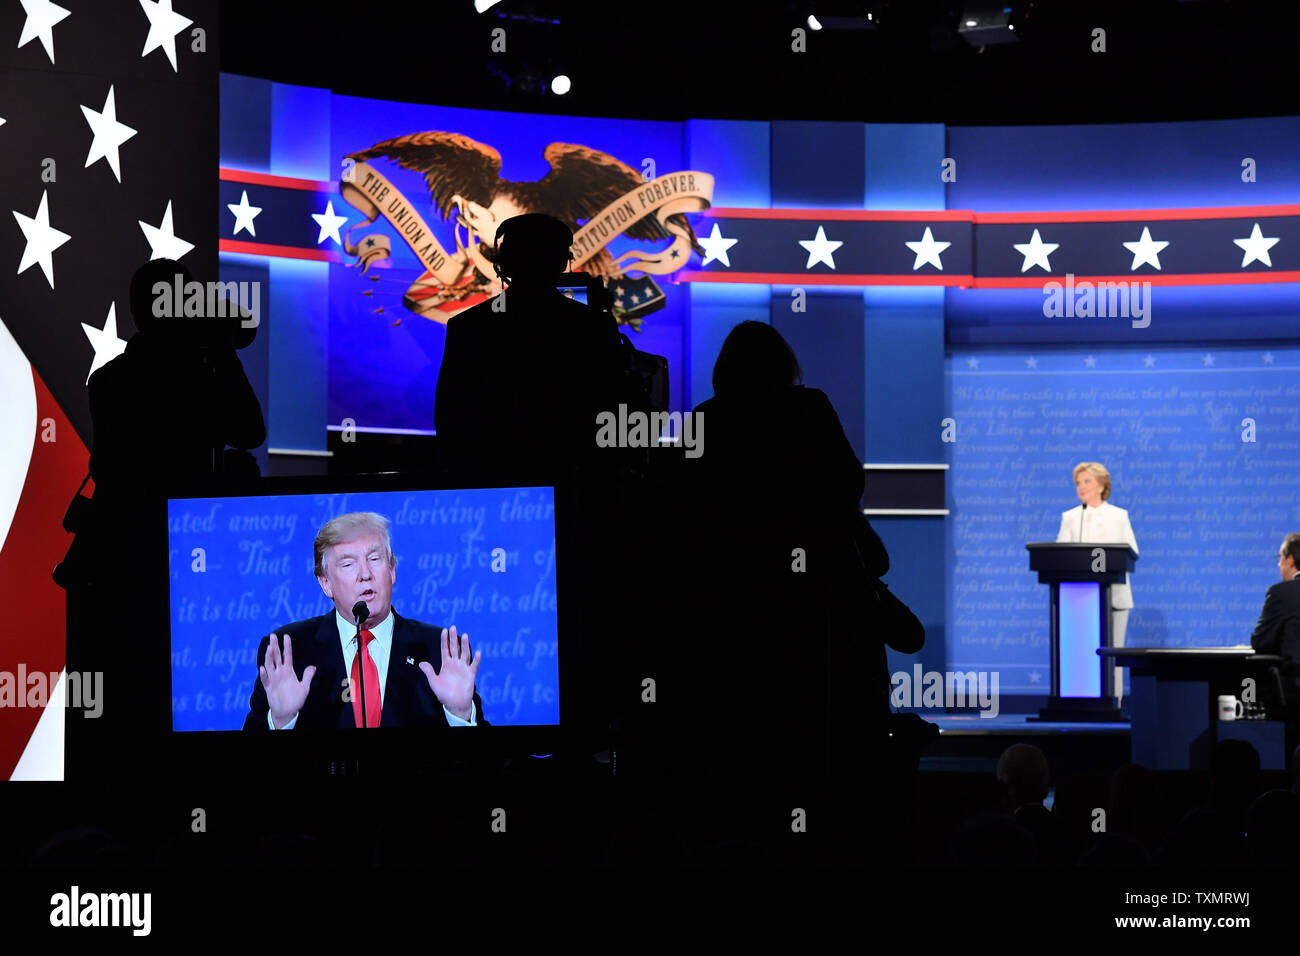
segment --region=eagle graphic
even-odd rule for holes
[[[464,257],[462,280],[453,288],[438,287],[438,297],[449,304],[491,294],[493,278],[476,269],[467,251],[474,242],[483,259],[490,261],[498,224],[511,217],[528,212],[543,212],[559,219],[576,233],[587,219],[646,180],[636,170],[608,154],[582,145],[556,142],[546,146],[543,155],[551,169],[540,181],[526,182],[511,181],[500,176],[501,156],[494,148],[462,134],[440,131],[427,131],[394,138],[348,156],[358,162],[384,157],[404,168],[423,173],[431,195],[432,205],[444,221],[456,213],[458,257]],[[663,305],[663,294],[648,276],[616,286],[615,318],[639,327],[639,316]],[[603,248],[581,264],[582,271],[599,276],[604,283],[624,277],[608,250]],[[623,232],[631,239],[650,241],[675,238],[656,217],[647,214]],[[675,214],[666,218],[686,232],[693,250],[705,254],[684,214]],[[624,297],[619,294],[623,285],[645,287]],[[468,235],[462,244],[459,230],[463,227]]]

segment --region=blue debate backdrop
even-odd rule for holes
[[[456,626],[483,655],[476,681],[486,718],[493,725],[553,725],[559,722],[558,647],[554,496],[551,488],[525,488],[409,491],[171,500],[168,507],[173,727],[176,731],[237,730],[243,726],[256,676],[256,652],[262,637],[289,623],[335,611],[314,575],[313,543],[320,526],[340,514],[369,510],[387,516],[397,563],[391,604],[399,614],[439,627]]]
[[[1293,488],[1300,473],[1300,349],[1215,348],[1205,349],[952,353],[948,371],[955,436],[949,497],[954,586],[949,658],[954,669],[999,670],[1003,692],[1042,692],[1048,685],[1048,588],[1027,571],[1026,541],[1056,541],[1062,512],[1078,505],[1071,471],[1081,461],[1101,461],[1112,475],[1110,503],[1128,510],[1140,553],[1131,581],[1134,603],[1125,635],[1128,646],[1214,646],[1248,643],[1268,586],[1280,579],[1275,554],[1285,535],[1300,526]]]
[[[890,587],[916,611],[927,631],[926,645],[915,658],[889,652],[891,669],[1003,669],[1002,692],[1047,693],[1047,591],[1027,569],[1024,542],[1054,539],[1060,512],[1076,504],[1069,472],[1079,460],[1102,460],[1115,474],[1115,503],[1130,510],[1140,549],[1127,643],[1176,646],[1247,641],[1266,588],[1277,576],[1273,555],[1284,533],[1300,530],[1300,511],[1287,483],[1297,474],[1293,434],[1300,298],[1297,282],[1166,281],[1197,254],[1220,272],[1296,272],[1296,242],[1285,209],[1300,189],[1300,118],[1083,126],[1000,127],[695,119],[672,123],[612,118],[537,116],[365,100],[250,78],[222,75],[222,168],[317,182],[281,189],[222,175],[222,279],[264,280],[266,335],[241,356],[268,409],[269,446],[322,451],[341,417],[427,432],[445,326],[393,308],[418,266],[396,236],[392,262],[367,295],[338,243],[307,216],[344,215],[343,232],[362,221],[337,191],[342,156],[381,140],[425,130],[457,131],[500,152],[504,178],[532,182],[547,171],[540,152],[550,142],[578,143],[613,155],[634,168],[701,170],[714,177],[711,214],[688,215],[699,237],[720,222],[731,262],[690,255],[690,281],[657,276],[667,301],[632,338],[638,347],[669,358],[672,410],[690,409],[711,395],[711,369],[728,330],[747,318],[770,322],[793,345],[810,385],[827,392],[857,453],[866,463],[947,464],[948,516],[873,516],[891,555]],[[1145,265],[1134,278],[1152,278],[1150,323],[1048,316],[1041,283],[1064,277],[1033,266],[1023,287],[834,284],[862,264],[862,240],[891,243],[893,268],[909,270],[897,244],[909,227],[818,215],[872,211],[1015,213],[1028,243],[1034,211],[1188,210],[1238,208],[1241,214],[1204,226],[1205,246],[1191,251],[1179,231],[1151,222],[1156,239],[1174,238],[1159,270]],[[234,216],[225,209],[245,191],[261,207],[256,241],[296,248],[282,254],[249,255],[232,249]],[[448,249],[455,249],[455,228],[432,209],[422,175],[379,160]],[[1045,243],[1066,240],[1051,262],[1057,268],[1092,242],[1122,238],[1106,227],[1061,229],[1043,225]],[[1274,238],[1271,263],[1244,263],[1234,242],[1257,217]],[[817,265],[796,241],[812,239],[819,225],[843,246]],[[953,235],[942,273],[969,271],[973,261]],[[779,259],[780,280],[721,276]],[[945,443],[941,422],[956,419],[958,442]],[[1256,442],[1241,441],[1245,417],[1256,419]],[[976,224],[976,251],[996,230]],[[1243,177],[1243,156],[1251,157],[1257,174]],[[314,250],[333,261],[302,261]],[[935,220],[941,238],[955,227]],[[303,364],[326,374],[302,376]]]

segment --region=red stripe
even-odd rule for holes
[[[774,209],[727,207],[712,207],[702,214],[717,218],[771,220],[871,221],[932,222],[955,221],[970,221],[975,214],[968,210],[899,211],[823,209]]]
[[[224,167],[219,167],[219,180],[225,181],[317,192],[335,193],[339,191],[339,184],[335,182],[313,180],[282,176]]]
[[[342,253],[330,249],[294,247],[222,238],[219,242],[219,251],[226,252],[307,260],[337,262],[341,264],[344,260]]]
[[[1286,205],[1133,210],[990,213],[974,213],[975,224],[990,223],[1107,222],[1131,222],[1212,219],[1247,219],[1296,216],[1300,214],[1300,205]]]
[[[976,278],[968,274],[867,275],[859,274],[819,274],[691,271],[681,271],[676,281],[789,285],[890,286],[927,286],[970,287],[982,289],[1003,288],[1040,288],[1050,281],[1065,282],[1065,275],[993,277]],[[1149,282],[1154,286],[1286,283],[1300,281],[1300,271],[1186,274],[1141,273],[1122,275],[1074,275],[1075,286],[1082,282]]]
[[[66,593],[53,582],[50,572],[64,557],[72,538],[60,526],[68,504],[87,471],[89,452],[36,370],[32,369],[36,399],[36,432],[22,492],[0,558],[0,578],[13,593],[22,595],[25,625],[0,627],[0,669],[15,674],[21,661],[30,672],[58,673],[64,668],[66,656]],[[26,747],[44,708],[0,707],[0,781],[8,779]],[[19,450],[5,447],[3,454],[17,454]],[[27,688],[17,688],[17,692],[26,696]]]
[[[1124,275],[1074,275],[1074,283],[1076,288],[1080,282],[1148,282],[1155,286],[1194,285],[1225,285],[1300,282],[1300,271],[1279,271],[1273,272],[1213,273],[1199,274],[1132,273]],[[1050,281],[1055,281],[1064,285],[1065,275],[1043,275],[1039,277],[991,277],[978,279],[973,283],[976,288],[1040,288]]]
[[[1084,223],[1164,221],[1210,219],[1251,219],[1300,216],[1300,204],[1227,207],[1023,212],[976,212],[969,210],[895,211],[862,210],[774,209],[731,207],[714,207],[704,211],[702,215],[715,218],[762,220],[882,221],[921,222],[970,221],[976,224],[1074,222]]]
[[[832,285],[853,286],[876,285],[940,286],[971,286],[975,278],[969,274],[920,274],[916,275],[896,274],[832,274],[683,271],[678,274],[678,281],[695,282],[721,282],[789,285]]]

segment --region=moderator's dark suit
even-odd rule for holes
[[[442,706],[429,687],[427,678],[417,665],[428,660],[438,674],[441,670],[441,628],[402,617],[393,610],[394,624],[380,728],[450,728]],[[291,638],[294,671],[300,680],[307,666],[315,665],[317,670],[294,729],[356,729],[353,703],[343,699],[346,672],[334,609],[327,614],[287,625],[273,632],[280,637],[282,653],[284,634]],[[267,698],[259,677],[255,682],[244,727],[245,731],[269,731]],[[474,696],[477,726],[488,726],[477,691]],[[257,667],[263,666],[270,636],[263,637],[257,653]]]
[[[1251,640],[1251,647],[1259,653],[1278,654],[1289,659],[1280,666],[1290,721],[1295,723],[1300,716],[1300,574],[1288,581],[1278,582],[1269,587],[1261,614]]]

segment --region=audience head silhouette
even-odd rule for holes
[[[549,281],[564,271],[572,257],[571,249],[573,234],[569,227],[555,217],[541,213],[527,213],[503,221],[496,231],[496,245],[493,259],[498,275],[509,282],[531,285]]]
[[[764,322],[749,320],[735,326],[724,341],[713,369],[712,383],[715,395],[725,396],[774,390],[798,384],[802,382],[802,371],[792,349],[776,329]]]
[[[998,780],[1006,790],[1013,808],[1028,804],[1040,804],[1046,799],[1049,786],[1049,768],[1045,755],[1039,748],[1028,744],[1015,744],[1005,750],[999,759],[996,774]]]

